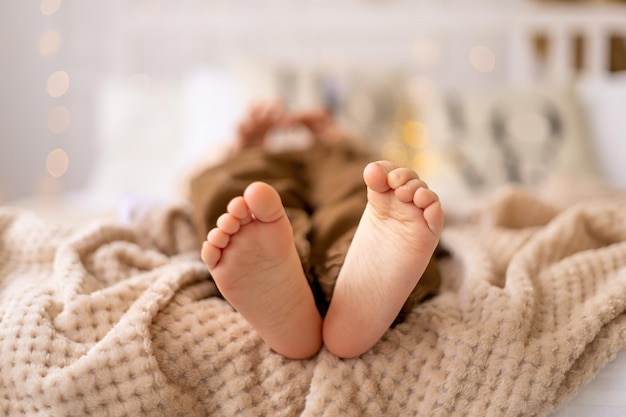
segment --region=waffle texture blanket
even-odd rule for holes
[[[450,218],[441,243],[451,255],[442,262],[443,284],[439,295],[417,306],[404,323],[388,331],[373,349],[357,359],[341,360],[324,350],[309,361],[289,361],[270,351],[242,318],[218,294],[197,254],[194,229],[185,207],[160,207],[131,227],[100,220],[82,227],[51,224],[22,211],[0,209],[0,414],[7,416],[231,416],[235,415],[310,416],[417,416],[545,416],[554,410],[606,365],[626,345],[626,206],[621,198],[586,199],[575,204],[555,204],[512,188]]]

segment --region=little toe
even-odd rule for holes
[[[413,201],[415,205],[423,210],[424,218],[429,228],[434,235],[438,236],[441,234],[445,220],[442,208],[437,194],[430,190],[425,188],[420,188],[415,193]]]
[[[367,165],[364,170],[363,175],[364,180],[368,188],[376,192],[383,193],[390,189],[387,179],[389,173],[398,167],[390,161],[379,161],[377,162],[373,162]]]
[[[221,256],[221,249],[216,247],[212,245],[206,240],[203,244],[201,251],[201,259],[210,270],[214,268],[220,260]]]
[[[254,182],[248,186],[244,192],[244,198],[250,211],[258,221],[269,223],[269,222],[273,222],[281,218],[285,213],[280,196],[274,188],[268,184],[261,182]]]
[[[408,168],[401,167],[393,170],[388,174],[387,179],[388,184],[392,189],[396,189],[402,186],[411,180],[418,179],[419,178],[416,172]]]
[[[429,228],[433,234],[438,237],[441,235],[445,221],[445,217],[440,202],[436,201],[426,207],[423,211],[425,220]]]

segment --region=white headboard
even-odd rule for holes
[[[529,8],[527,12],[512,21],[511,47],[514,52],[511,56],[511,79],[525,81],[537,75],[537,64],[530,42],[536,34],[544,35],[550,42],[544,76],[556,79],[570,78],[574,73],[574,38],[581,37],[584,50],[583,75],[594,78],[605,78],[609,76],[609,43],[612,36],[620,36],[626,39],[626,7],[593,3],[586,6],[546,6]]]
[[[6,74],[20,74],[7,83],[6,97],[17,97],[29,106],[16,106],[9,99],[5,100],[0,135],[19,138],[15,149],[0,154],[0,199],[37,192],[45,181],[55,181],[53,189],[68,190],[84,186],[101,154],[95,141],[100,134],[98,122],[103,91],[111,86],[130,89],[122,94],[134,94],[131,80],[147,80],[148,87],[153,89],[149,96],[181,97],[190,79],[198,81],[196,69],[204,67],[226,71],[244,69],[261,80],[264,69],[285,66],[309,75],[320,68],[331,71],[361,70],[389,74],[393,72],[421,76],[444,86],[523,82],[549,78],[568,79],[573,72],[571,34],[582,34],[585,39],[585,73],[599,79],[607,78],[607,35],[626,33],[626,5],[603,3],[598,1],[580,2],[568,7],[524,0],[251,0],[109,1],[87,0],[62,3],[56,14],[44,15],[29,2],[0,2],[0,16],[22,16],[3,25],[0,52]],[[61,178],[50,178],[45,165],[46,155],[56,148],[64,149],[69,159],[69,168]],[[50,74],[64,70],[71,80],[68,94],[55,98],[48,95],[45,86]],[[493,54],[496,64],[492,71],[481,72],[472,67],[469,56],[475,45],[483,46]],[[61,133],[49,131],[48,120],[54,109],[61,106],[71,111],[70,126]],[[531,47],[535,33],[547,33],[551,47],[545,65],[538,61]],[[168,106],[157,105],[159,122],[176,128],[188,115],[163,110]],[[61,41],[52,52],[38,53],[37,48],[46,33]],[[143,119],[131,121],[133,129],[146,125],[144,142],[149,141],[150,131],[147,112],[137,111]],[[179,131],[172,130],[172,143],[186,134],[184,125]],[[251,88],[243,91],[251,95],[257,91]]]
[[[164,2],[158,12],[147,13],[139,20],[131,3],[117,2],[118,29],[113,35],[112,60],[123,74],[145,73],[155,80],[171,77],[196,82],[199,74],[189,77],[189,69],[199,64],[234,72],[229,76],[234,83],[243,79],[245,97],[238,104],[268,92],[283,93],[278,78],[289,72],[290,87],[314,96],[321,88],[317,73],[359,75],[368,74],[356,88],[366,87],[372,95],[367,105],[385,103],[386,97],[376,91],[379,78],[368,76],[378,72],[391,81],[398,72],[404,79],[419,78],[439,87],[450,88],[480,85],[527,85],[556,81],[566,84],[578,77],[605,79],[609,76],[608,44],[611,36],[626,35],[626,6],[594,3],[570,5],[551,5],[521,1],[495,2],[488,1],[439,3],[419,1],[360,2],[352,1],[248,1],[244,6],[218,6],[188,11],[183,17]],[[219,130],[220,139],[226,139],[221,126],[206,123],[207,117],[195,111],[191,121],[196,130],[185,130],[184,138],[198,146],[209,142]],[[384,143],[396,116],[388,112],[369,125],[360,120],[355,123]],[[213,108],[217,96],[208,89],[194,88],[184,90],[196,108]],[[472,62],[472,50],[478,46],[495,61],[492,68],[481,68],[480,63]],[[581,37],[585,61],[581,71],[574,66],[574,41]],[[548,45],[544,59],[533,49],[537,36],[545,38]],[[187,3],[200,7],[201,2],[191,1]],[[219,107],[224,109],[226,105],[222,97]]]
[[[460,60],[467,60],[467,47],[475,43],[491,43],[496,50],[499,70],[495,75],[507,81],[523,81],[539,76],[531,44],[537,32],[548,36],[551,45],[546,75],[561,78],[572,74],[572,37],[579,34],[585,38],[585,69],[591,75],[601,77],[607,75],[607,38],[613,34],[626,36],[626,5],[593,2],[570,5],[512,0],[506,2],[496,1],[403,1],[371,2],[343,1],[246,1],[237,6],[199,7],[204,3],[196,0],[186,2],[198,8],[198,13],[190,13],[184,17],[167,9],[137,20],[131,1],[118,3],[116,12],[120,23],[113,36],[115,48],[113,58],[120,70],[131,73],[169,71],[198,63],[200,55],[206,55],[211,63],[222,64],[249,57],[302,67],[352,65],[373,68],[400,68],[429,72],[430,68],[423,68],[415,55],[416,43],[426,39],[431,40],[447,67],[457,66]],[[157,54],[171,56],[171,61],[159,64]],[[452,78],[460,74],[445,68],[445,76]],[[143,52],[140,57],[132,52],[139,49]],[[432,72],[441,73],[441,66]]]

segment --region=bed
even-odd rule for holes
[[[428,110],[414,102],[421,119],[431,127],[431,141],[424,148],[404,139],[380,148],[383,153],[412,162],[444,161],[448,168],[425,173],[442,193],[448,218],[441,245],[451,254],[442,264],[443,280],[439,295],[417,306],[403,323],[388,331],[374,349],[355,359],[341,360],[323,349],[311,360],[292,362],[271,351],[245,321],[219,295],[199,257],[191,209],[184,199],[138,199],[130,206],[100,204],[86,198],[42,204],[30,201],[0,207],[0,279],[1,411],[2,415],[187,416],[223,415],[332,416],[392,415],[469,416],[617,416],[626,412],[626,354],[626,198],[623,166],[614,157],[622,145],[615,103],[620,103],[622,81],[597,64],[604,44],[597,40],[626,28],[624,10],[592,7],[593,13],[579,11],[559,16],[556,32],[549,12],[519,20],[508,38],[511,64],[505,78],[524,88],[536,88],[534,59],[527,44],[539,30],[555,44],[543,72],[560,76],[571,71],[561,37],[571,29],[592,35],[588,77],[574,87],[581,103],[589,105],[591,141],[565,133],[558,148],[572,158],[543,160],[537,169],[532,153],[516,155],[518,171],[490,167],[512,166],[497,155],[473,154],[458,144],[459,124],[452,123],[450,101],[445,94],[428,97]],[[478,92],[454,88],[457,107],[484,99],[474,110],[490,107],[503,89],[500,85]],[[106,172],[116,171],[123,181],[125,172],[115,155],[121,144],[105,143],[116,166],[100,166],[91,190],[108,191],[115,188]],[[471,149],[488,150],[494,147],[480,145],[489,132],[473,125],[462,134]],[[579,117],[552,99],[568,133]],[[506,26],[496,15],[465,22],[468,32],[495,18],[497,30]],[[469,165],[500,173],[492,176],[474,172],[483,181],[467,181]],[[436,15],[446,32],[461,22]],[[240,44],[250,40],[247,33],[229,33]],[[599,155],[600,165],[588,159],[590,148]],[[108,89],[105,97],[115,103],[117,91]],[[194,96],[192,102],[202,104],[205,97]],[[372,123],[382,124],[389,120],[374,117]],[[349,113],[337,115],[349,124]]]
[[[444,281],[440,295],[418,306],[404,323],[389,331],[372,350],[356,360],[341,360],[323,350],[310,361],[290,361],[270,351],[242,318],[218,295],[197,255],[195,235],[185,207],[156,208],[133,228],[115,222],[99,221],[77,227],[50,224],[25,213],[3,209],[0,215],[2,251],[2,373],[4,394],[1,406],[5,415],[368,415],[546,415],[572,396],[608,364],[624,346],[626,288],[626,223],[625,198],[597,197],[561,210],[519,190],[508,190],[483,206],[461,214],[457,224],[449,226],[441,242],[453,257],[443,265]],[[608,382],[598,393],[591,384],[581,403],[565,406],[577,411],[601,408],[616,413],[624,409],[619,388],[621,357],[614,370],[596,380]]]

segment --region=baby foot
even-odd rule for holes
[[[276,190],[267,184],[256,182],[247,187],[243,195],[232,200],[227,207],[227,211],[217,221],[217,226],[209,232],[203,245],[201,255],[221,293],[231,304],[257,331],[262,338],[276,351],[290,358],[299,359],[310,357],[318,351],[321,345],[321,320],[295,248],[291,226]]]
[[[426,268],[438,242],[444,223],[444,215],[437,195],[429,189],[413,170],[405,168],[399,168],[390,162],[383,161],[369,164],[364,171],[364,179],[367,186],[368,202],[338,278],[324,324],[323,333],[324,342],[330,351],[341,357],[356,357],[371,348],[391,325]]]

